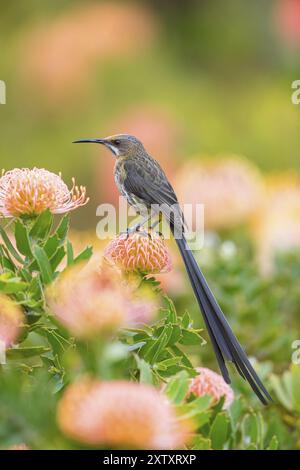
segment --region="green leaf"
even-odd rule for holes
[[[66,252],[65,253],[65,249],[62,245],[57,251],[51,258],[50,261],[51,266],[53,271],[55,271],[65,256]]]
[[[228,415],[223,412],[217,415],[213,422],[211,427],[209,436],[211,440],[213,450],[214,449],[219,450],[223,449],[226,442],[229,436],[230,421]]]
[[[197,435],[193,442],[193,446],[190,448],[193,450],[210,450],[212,449],[211,444],[211,440],[202,436],[199,435],[198,437]]]
[[[273,435],[271,439],[268,448],[267,446],[267,450],[277,450],[279,445],[278,439],[277,436]]]
[[[255,444],[258,448],[262,448],[263,446],[264,426],[262,417],[260,413],[252,413],[250,414],[246,414],[242,422],[242,434],[245,445],[251,444]]]
[[[15,226],[15,236],[17,248],[19,252],[28,257],[33,257],[32,253],[29,237],[27,228],[19,221],[16,221]]]
[[[189,314],[186,310],[181,319],[181,321],[182,327],[186,329],[190,329],[193,324],[193,322],[190,315]]]
[[[177,325],[172,325],[172,332],[169,338],[167,345],[169,346],[173,345],[181,340],[181,328]]]
[[[202,338],[197,330],[182,330],[182,337],[180,343],[186,345],[196,345],[203,344],[203,338]]]
[[[48,257],[49,258],[50,258],[55,254],[58,249],[60,245],[60,242],[58,236],[55,234],[48,238],[48,239],[43,247]]]
[[[299,365],[294,365],[290,367],[291,381],[291,391],[293,403],[294,410],[300,413],[300,398],[299,394],[300,386],[300,369]]]
[[[284,407],[291,411],[292,411],[293,407],[293,400],[291,395],[290,386],[288,386],[288,383],[290,379],[290,372],[288,371],[284,373],[285,381],[285,385],[278,376],[274,375],[272,375],[270,379],[272,387],[274,390],[276,394],[278,399]]]
[[[175,376],[170,379],[167,385],[165,392],[171,402],[175,404],[179,404],[183,401],[186,396],[188,392],[190,378],[187,372],[183,370]]]
[[[170,349],[174,352],[175,355],[180,356],[181,356],[182,360],[182,364],[183,363],[185,367],[192,369],[193,369],[193,365],[192,364],[188,358],[176,345],[172,345]]]
[[[25,282],[21,281],[21,279],[17,277],[14,277],[12,273],[8,272],[3,272],[5,273],[0,274],[0,290],[5,293],[8,294],[12,294],[21,291],[25,290],[28,286],[29,285]]]
[[[4,245],[0,245],[0,263],[2,267],[3,268],[13,272],[17,269],[16,268],[8,252],[6,247]]]
[[[69,214],[66,214],[61,220],[56,230],[56,234],[58,237],[61,243],[65,243],[64,242],[68,233],[69,228],[70,218]]]
[[[203,397],[198,397],[190,402],[177,406],[176,408],[181,416],[187,420],[192,420],[196,425],[199,430],[203,425],[208,423],[211,417],[213,411],[209,409],[211,405],[211,397],[207,395],[201,396]]]
[[[83,261],[88,261],[91,257],[93,253],[93,249],[92,246],[88,246],[74,259],[74,263],[75,263]]]
[[[29,233],[30,237],[34,239],[41,240],[45,240],[48,236],[50,232],[53,222],[53,217],[49,209],[47,209],[38,216],[33,225]]]
[[[31,357],[38,356],[47,352],[51,349],[43,346],[34,346],[32,347],[21,347],[11,348],[6,351],[7,358],[14,360],[17,359],[22,359]]]
[[[144,383],[153,384],[153,376],[150,364],[145,361],[145,360],[140,358],[139,356],[135,354],[134,356],[140,373],[140,382]]]
[[[177,315],[174,303],[173,302],[169,297],[166,296],[164,297],[168,305],[168,312],[167,317],[168,323],[173,323],[174,325],[177,321]]]
[[[34,258],[36,259],[41,275],[44,284],[47,284],[53,281],[53,271],[47,256],[45,252],[42,247],[41,249],[38,245],[34,247]]]
[[[174,357],[169,358],[159,362],[154,365],[154,369],[163,370],[167,370],[168,368],[169,367],[173,365],[180,365],[181,361],[181,357],[174,356]]]
[[[67,265],[70,266],[74,264],[74,256],[73,247],[70,241],[68,239],[67,244]]]
[[[6,233],[4,229],[1,226],[0,229],[0,233],[5,244],[10,253],[19,263],[23,264],[24,261],[13,245]]]
[[[243,408],[242,402],[240,397],[239,397],[235,399],[229,408],[228,411],[234,425],[235,426],[237,426],[241,416]]]
[[[157,340],[153,341],[151,346],[149,348],[145,348],[145,350],[143,350],[145,359],[151,363],[154,363],[158,358],[161,352],[163,351],[167,344],[171,333],[172,327],[171,325],[167,325],[163,330]]]

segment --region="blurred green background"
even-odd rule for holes
[[[300,77],[300,4],[298,0],[226,0],[176,0],[122,1],[28,0],[24,2],[1,0],[0,5],[0,32],[1,58],[0,79],[7,83],[7,105],[0,105],[0,150],[2,168],[9,169],[19,165],[45,167],[55,172],[62,171],[65,179],[75,176],[79,183],[87,185],[91,201],[87,208],[74,216],[74,224],[79,228],[96,227],[95,207],[102,201],[115,200],[115,191],[111,172],[112,162],[109,155],[98,148],[73,146],[70,142],[77,138],[101,136],[118,132],[131,132],[140,137],[170,173],[193,155],[227,153],[243,154],[267,172],[289,168],[300,169],[300,107],[291,103],[291,83]]]

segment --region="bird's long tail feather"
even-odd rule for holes
[[[272,398],[264,386],[251,364],[246,354],[234,334],[217,301],[211,291],[202,272],[197,263],[191,251],[185,238],[177,238],[176,242],[178,246],[186,268],[196,298],[202,313],[217,359],[221,372],[225,381],[229,384],[230,380],[229,374],[224,360],[232,362],[241,376],[248,382],[262,403],[266,405]]]

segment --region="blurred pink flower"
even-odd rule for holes
[[[149,231],[149,236],[138,232],[127,235],[128,234],[122,234],[115,237],[109,244],[104,252],[104,255],[106,259],[114,264],[125,272],[134,272],[146,274],[152,274],[166,272],[170,271],[172,268],[172,264],[169,251],[168,250],[163,239],[154,231]]]
[[[85,93],[93,70],[97,63],[101,66],[105,60],[131,56],[139,53],[151,45],[156,35],[157,21],[151,10],[144,5],[132,4],[118,1],[100,2],[92,2],[71,7],[55,18],[46,22],[41,22],[35,28],[31,28],[22,38],[19,62],[23,80],[30,86],[42,92],[42,98],[52,107],[58,105],[61,109],[62,100],[73,100],[75,94]]]
[[[84,186],[76,187],[74,178],[72,187],[70,191],[60,176],[48,171],[49,170],[35,168],[31,169],[25,168],[20,169],[16,168],[2,174],[0,180],[0,216],[6,217],[35,216],[48,209],[55,214],[59,214],[71,211],[86,204],[89,200],[86,196],[86,191]]]
[[[69,268],[60,275],[54,283],[47,288],[46,293],[46,298],[50,309],[64,326],[76,337],[82,339],[88,339],[101,334],[109,334],[117,330],[125,321],[125,311],[124,304],[127,298],[113,281],[108,279],[95,270],[84,268],[81,265]]]
[[[154,319],[157,314],[159,307],[159,303],[157,298],[152,291],[148,288],[140,288],[133,290],[129,283],[127,287],[128,298],[125,304],[125,308],[128,325],[135,325],[140,324],[147,323]]]
[[[230,156],[222,158],[210,160],[200,157],[196,160],[190,161],[179,170],[174,185],[178,193],[179,201],[183,204],[192,204],[194,210],[190,217],[186,217],[189,228],[198,229],[195,225],[196,215],[195,209],[197,204],[204,204],[204,228],[213,230],[226,229],[236,226],[249,221],[260,202],[262,197],[264,188],[263,184],[263,180],[259,172],[255,166],[245,159],[237,156]]]
[[[0,342],[4,342],[3,343],[6,349],[16,342],[21,332],[22,327],[24,323],[25,319],[24,315],[21,309],[17,304],[4,294],[0,294]]]
[[[86,380],[82,380],[69,386],[65,392],[58,406],[57,418],[60,429],[68,436],[78,441],[95,446],[100,445],[110,446],[114,448],[141,449],[173,449],[180,448],[188,438],[188,426],[178,420],[173,409],[165,397],[158,392],[153,386],[124,381],[105,382]]]
[[[218,402],[221,397],[225,396],[225,401],[223,407],[225,410],[229,407],[234,399],[234,393],[232,389],[224,380],[222,376],[207,368],[201,367],[196,369],[199,375],[191,379],[189,390],[189,394],[192,394],[196,396],[200,396],[209,395],[213,398],[214,402]]]
[[[259,264],[262,274],[268,274],[272,272],[274,264],[274,256],[278,253],[286,251],[295,248],[300,247],[300,180],[295,174],[280,174],[270,177],[266,180],[267,186],[266,196],[262,203],[258,207],[251,227],[253,236],[257,247]]]
[[[297,48],[300,48],[300,0],[278,0],[275,4],[275,24],[279,34],[283,41],[289,46]]]
[[[118,270],[100,261],[96,256],[87,266],[78,265],[66,269],[46,291],[46,297],[48,305],[51,311],[66,328],[76,337],[80,339],[91,339],[99,335],[112,334],[120,328],[147,322],[153,319],[158,309],[158,302],[153,293],[145,289],[138,289],[136,279],[124,279]]]

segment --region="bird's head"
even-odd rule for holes
[[[127,134],[119,134],[103,138],[85,139],[74,141],[74,143],[95,143],[100,144],[105,146],[117,157],[128,157],[137,155],[144,150],[143,144],[135,137]]]

